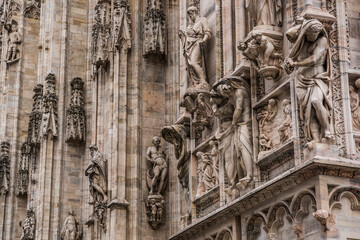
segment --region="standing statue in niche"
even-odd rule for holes
[[[65,219],[61,231],[60,235],[62,240],[80,240],[82,235],[82,228],[80,223],[76,216],[75,212],[72,210],[70,210],[67,217]]]
[[[18,23],[14,20],[12,20],[11,25],[6,25],[6,29],[7,29],[9,33],[8,36],[8,49],[6,59],[9,64],[18,61],[20,58],[20,49],[19,45],[21,44],[22,40],[21,34],[19,33],[18,28]]]
[[[34,240],[35,238],[35,228],[36,224],[35,213],[33,210],[34,209],[30,209],[28,210],[27,211],[27,217],[24,222],[24,225],[20,220],[20,226],[22,227],[23,231],[20,240]]]
[[[245,2],[245,6],[250,15],[250,16],[255,22],[255,26],[262,25],[267,25],[281,27],[282,25],[282,5],[281,0],[246,0]]]
[[[145,201],[145,205],[147,209],[148,222],[154,230],[161,224],[162,220],[162,215],[165,202],[162,194],[166,186],[167,175],[168,171],[167,157],[163,149],[160,144],[161,142],[160,137],[156,136],[152,140],[153,146],[148,147],[146,154],[146,160],[152,163],[152,167],[147,172],[147,184],[149,191],[149,195]]]
[[[353,86],[349,86],[350,98],[350,102],[352,117],[352,124],[355,129],[359,131],[360,131],[360,89],[360,78],[355,81],[355,85],[357,89],[356,91]]]
[[[183,54],[185,58],[187,67],[188,77],[191,81],[194,88],[206,90],[211,90],[207,81],[207,77],[205,59],[204,43],[211,38],[212,34],[210,30],[208,20],[204,17],[200,17],[198,8],[194,6],[188,7],[187,13],[190,19],[190,23],[187,28],[185,34],[181,29],[179,32],[179,36],[182,42],[183,48]]]
[[[220,125],[215,135],[216,138],[219,142],[219,150],[225,162],[225,168],[229,181],[230,186],[229,191],[237,187],[242,189],[248,186],[253,177],[252,144],[251,111],[250,87],[248,83],[240,77],[230,76],[231,77],[224,78],[218,81],[214,84],[212,94],[213,110],[220,121]]]
[[[219,157],[218,142],[216,141],[211,141],[210,140],[209,145],[211,148],[212,146],[210,154],[211,156],[213,168],[213,172],[214,184],[216,187],[219,183]]]
[[[147,173],[148,182],[152,184],[148,184],[150,192],[149,193],[150,195],[155,194],[160,195],[164,189],[165,185],[165,181],[167,177],[168,167],[166,157],[166,155],[163,149],[160,145],[161,141],[159,137],[155,136],[152,140],[153,146],[148,147],[146,154],[146,159],[152,163],[152,169],[149,169]]]
[[[283,143],[290,139],[292,135],[292,126],[291,107],[291,103],[290,99],[284,99],[282,103],[283,107],[283,114],[284,114],[282,123],[280,125],[278,128],[278,132],[280,137],[280,142]]]
[[[107,161],[104,155],[98,151],[98,147],[95,145],[90,145],[89,147],[91,158],[90,162],[85,171],[85,176],[89,176],[90,187],[89,185],[91,195],[93,200],[90,204],[95,204],[106,203],[108,199],[107,194]]]
[[[330,143],[329,141],[333,139],[333,135],[331,131],[331,125],[330,123],[332,106],[331,97],[331,91],[329,85],[331,79],[329,61],[329,46],[327,33],[321,22],[317,20],[312,19],[310,20],[303,20],[301,27],[295,26],[289,29],[286,34],[287,38],[291,41],[295,41],[288,58],[285,61],[285,70],[290,74],[296,67],[296,92],[300,107],[300,117],[303,122],[305,135],[308,141],[307,146],[311,149],[314,143]]]

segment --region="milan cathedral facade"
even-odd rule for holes
[[[360,240],[360,0],[87,0],[0,0],[0,240],[243,240]]]

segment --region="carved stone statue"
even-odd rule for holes
[[[166,157],[166,155],[163,149],[160,145],[161,141],[159,137],[155,136],[152,140],[153,146],[148,147],[146,154],[146,159],[152,163],[152,169],[148,169],[147,176],[148,180],[150,180],[151,184],[149,184],[150,195],[155,194],[160,195],[164,189],[165,185],[165,181],[167,177],[168,167]]]
[[[188,8],[187,12],[190,19],[190,23],[187,28],[185,33],[181,30],[179,31],[179,35],[183,45],[183,54],[185,58],[188,72],[188,77],[194,87],[199,89],[210,90],[209,85],[207,81],[205,58],[204,51],[204,43],[211,38],[212,34],[209,25],[208,20],[204,17],[200,17],[198,7],[192,6]]]
[[[148,221],[150,225],[151,225],[153,229],[157,229],[157,227],[161,224],[163,215],[163,210],[165,205],[165,201],[162,199],[150,198],[152,199],[147,199],[145,202],[145,204],[147,208]]]
[[[278,128],[278,130],[280,138],[280,142],[283,143],[290,139],[292,135],[292,126],[291,107],[291,103],[290,99],[284,99],[282,103],[283,107],[283,114],[284,114],[282,123],[280,125]]]
[[[264,34],[258,30],[254,30],[249,33],[247,38],[239,43],[238,49],[243,52],[243,55],[254,62],[256,68],[261,76],[267,80],[276,80],[280,78],[282,74],[282,66],[281,68],[283,58],[282,55],[282,42],[281,38],[278,40],[269,37]]]
[[[350,102],[352,117],[352,124],[355,129],[356,130],[360,131],[360,88],[360,78],[355,81],[355,85],[357,89],[356,91],[353,86],[349,86],[350,98]]]
[[[260,151],[263,152],[273,149],[274,145],[273,141],[271,140],[270,135],[272,134],[274,117],[275,118],[276,116],[278,111],[277,104],[278,101],[275,99],[270,99],[266,108],[260,111],[257,116],[257,119],[259,123],[259,128],[260,134],[259,139]]]
[[[216,187],[219,183],[219,157],[218,142],[216,141],[210,141],[209,144],[211,148],[211,152],[210,153],[212,161],[213,171],[214,184]]]
[[[281,0],[246,0],[245,2],[245,6],[250,15],[250,16],[255,22],[255,26],[262,25],[268,25],[281,27],[282,25],[282,5]]]
[[[103,203],[107,202],[108,199],[107,194],[107,161],[104,155],[98,151],[98,147],[95,145],[91,145],[89,146],[91,157],[90,162],[85,171],[85,176],[89,176],[90,187],[89,185],[91,195],[93,200],[90,204],[94,204]]]
[[[207,191],[211,190],[214,186],[213,169],[212,160],[209,153],[202,153],[200,157],[204,160],[202,160],[203,164],[203,180],[205,188],[205,191]],[[199,153],[201,153],[200,151]]]
[[[290,41],[295,41],[288,58],[285,61],[285,69],[290,74],[296,67],[296,92],[300,108],[300,117],[303,122],[305,135],[308,141],[308,147],[312,149],[313,143],[328,142],[328,140],[333,139],[333,135],[331,131],[330,119],[332,106],[331,97],[331,91],[329,87],[330,76],[328,35],[322,23],[317,20],[312,19],[302,21],[301,27],[295,26],[289,29],[286,35]]]
[[[163,138],[168,142],[174,145],[175,155],[177,161],[178,178],[181,184],[184,188],[188,188],[188,177],[189,171],[188,167],[189,155],[186,145],[186,139],[189,135],[189,130],[190,132],[189,126],[181,124],[178,124],[170,126],[166,126],[162,129],[161,133]]]
[[[35,213],[33,209],[29,209],[28,211],[27,209],[27,217],[24,222],[25,223],[20,222],[20,226],[21,226],[23,230],[22,233],[20,240],[34,240],[35,238],[35,228],[36,224]]]
[[[6,59],[9,64],[18,61],[20,58],[20,49],[19,45],[22,43],[22,37],[18,30],[18,23],[14,20],[12,20],[11,25],[6,27],[9,32],[8,39],[8,47]]]
[[[230,189],[234,189],[238,184],[238,187],[242,188],[247,186],[253,177],[252,144],[252,139],[250,93],[250,89],[248,83],[240,77],[230,76],[231,77],[224,78],[218,81],[214,84],[212,94],[213,110],[220,121],[220,125],[215,135],[216,138],[219,142],[219,150],[225,162],[225,167],[226,173],[229,179]]]
[[[77,218],[75,212],[72,210],[70,210],[67,217],[65,219],[61,231],[60,235],[62,240],[80,240],[82,235],[82,229],[81,224]]]

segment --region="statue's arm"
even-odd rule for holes
[[[146,160],[147,160],[151,162],[152,162],[151,153],[151,149],[150,146],[147,150],[146,155]]]
[[[317,45],[314,50],[312,55],[309,57],[301,61],[294,62],[294,66],[300,67],[304,67],[311,66],[315,65],[320,59],[322,57],[326,54],[327,50],[327,39],[324,37],[322,37],[322,38],[318,40]]]
[[[232,125],[236,125],[238,122],[241,116],[243,109],[244,98],[243,95],[242,90],[237,90],[235,94],[236,98],[235,110],[234,111]]]
[[[205,18],[204,17],[202,22],[204,33],[203,42],[205,42],[211,38],[212,34],[211,29],[210,29],[208,20]]]

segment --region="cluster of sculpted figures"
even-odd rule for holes
[[[255,61],[260,75],[262,68],[269,72],[262,76],[267,80],[274,80],[274,75],[270,74],[273,66],[277,68],[277,78],[281,72],[279,68],[283,69],[289,74],[296,70],[296,91],[300,112],[300,116],[307,141],[307,146],[310,150],[317,143],[325,143],[332,144],[334,138],[331,119],[332,101],[330,86],[331,79],[329,61],[329,41],[327,32],[321,22],[315,19],[304,20],[300,16],[286,33],[286,37],[293,45],[288,57],[283,60],[282,49],[283,36],[281,32],[273,38],[268,33],[268,29],[277,30],[282,26],[282,4],[280,0],[258,0],[254,1],[246,0],[245,5],[252,22],[255,27],[246,41],[241,43],[239,48],[243,51],[245,58]],[[214,83],[210,95],[212,111],[219,120],[219,125],[215,135],[218,145],[218,150],[221,157],[225,162],[225,169],[229,182],[229,189],[246,187],[251,181],[253,177],[253,159],[251,109],[250,84],[239,76],[227,76]],[[183,46],[189,80],[192,85],[188,88],[207,89],[201,87],[208,85],[206,74],[206,64],[204,52],[204,43],[212,36],[207,19],[199,16],[199,10],[192,5],[188,10],[190,22],[185,32],[180,31],[180,36]],[[277,128],[280,143],[287,141],[291,136],[291,102],[288,98],[282,101],[284,119]],[[205,189],[212,185],[210,157],[206,154],[199,153],[198,158],[202,159],[201,181]],[[353,95],[353,115],[357,114],[359,98],[354,89],[350,89]],[[272,148],[264,135],[260,142],[263,151]],[[270,120],[275,116],[266,116],[260,121],[259,126]],[[273,114],[270,108],[268,114]]]

